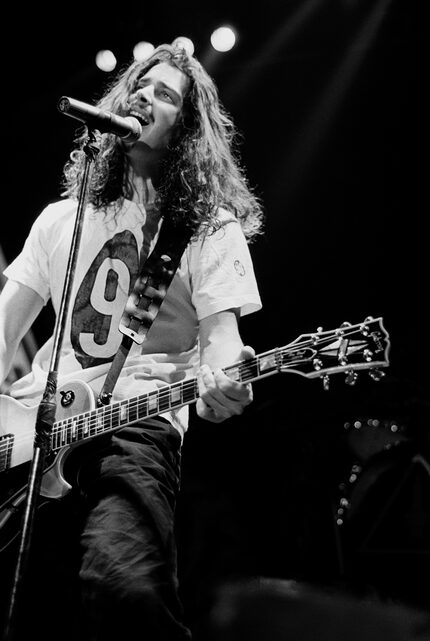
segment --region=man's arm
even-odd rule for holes
[[[16,352],[21,341],[30,328],[42,309],[44,304],[43,298],[32,289],[15,281],[7,280],[0,294],[0,383],[2,383],[8,374],[13,362]]]
[[[197,414],[202,418],[217,423],[235,415],[241,414],[246,406],[252,401],[252,385],[239,383],[230,379],[222,372],[222,368],[233,364],[238,361],[256,356],[254,350],[248,346],[244,346],[239,333],[237,310],[231,309],[214,314],[201,320],[199,333],[200,339],[200,358],[201,366],[197,376],[200,396],[196,406]]]

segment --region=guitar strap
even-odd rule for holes
[[[102,389],[98,398],[98,406],[106,405],[110,402],[113,390],[129,351],[133,343],[142,344],[160,308],[192,233],[191,228],[176,225],[168,220],[164,220],[155,246],[146,260],[136,280],[132,291],[126,303],[119,326],[119,330],[123,335],[121,343],[108,372]]]

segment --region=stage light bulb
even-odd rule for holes
[[[236,40],[236,35],[234,31],[231,27],[225,26],[216,29],[212,34],[210,39],[212,45],[215,50],[221,52],[225,52],[231,50],[235,44]]]
[[[112,51],[108,50],[100,50],[96,55],[95,61],[97,67],[101,70],[105,72],[109,72],[115,69],[117,62],[116,58]]]
[[[133,56],[135,61],[140,62],[146,59],[151,55],[154,50],[154,45],[151,43],[145,41],[141,41],[136,44],[133,49]]]
[[[180,37],[175,38],[171,45],[174,47],[179,47],[184,49],[191,57],[193,54],[195,49],[194,44],[190,38],[184,36],[180,36]]]

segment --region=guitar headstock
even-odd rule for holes
[[[330,375],[343,372],[346,374],[346,384],[354,385],[360,370],[368,370],[370,376],[377,381],[385,375],[380,369],[389,366],[388,358],[390,346],[389,336],[383,325],[382,318],[367,317],[362,323],[352,325],[346,322],[336,329],[324,331],[320,327],[315,333],[303,334],[290,344],[280,349],[277,356],[280,371],[296,373],[311,378],[322,378],[325,388],[328,389]]]

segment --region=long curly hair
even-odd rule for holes
[[[152,67],[163,62],[175,66],[187,75],[190,80],[177,130],[164,159],[161,174],[161,184],[157,186],[156,206],[163,217],[168,217],[173,223],[190,227],[196,235],[204,229],[217,229],[217,211],[221,207],[233,213],[240,223],[249,243],[262,232],[264,215],[261,202],[250,187],[240,160],[238,148],[239,134],[232,119],[220,101],[215,84],[201,64],[183,48],[160,44],[149,57],[142,62],[134,62],[119,73],[107,88],[96,106],[124,117],[129,114],[128,99],[135,90],[139,79]],[[123,141],[113,134],[107,133],[100,136],[87,195],[88,201],[96,208],[102,210],[114,206],[118,212],[125,198],[131,198],[132,188],[128,178],[128,161]],[[74,149],[64,167],[62,182],[64,196],[77,199],[85,166],[85,146],[88,142],[88,128],[82,125],[76,136]]]

